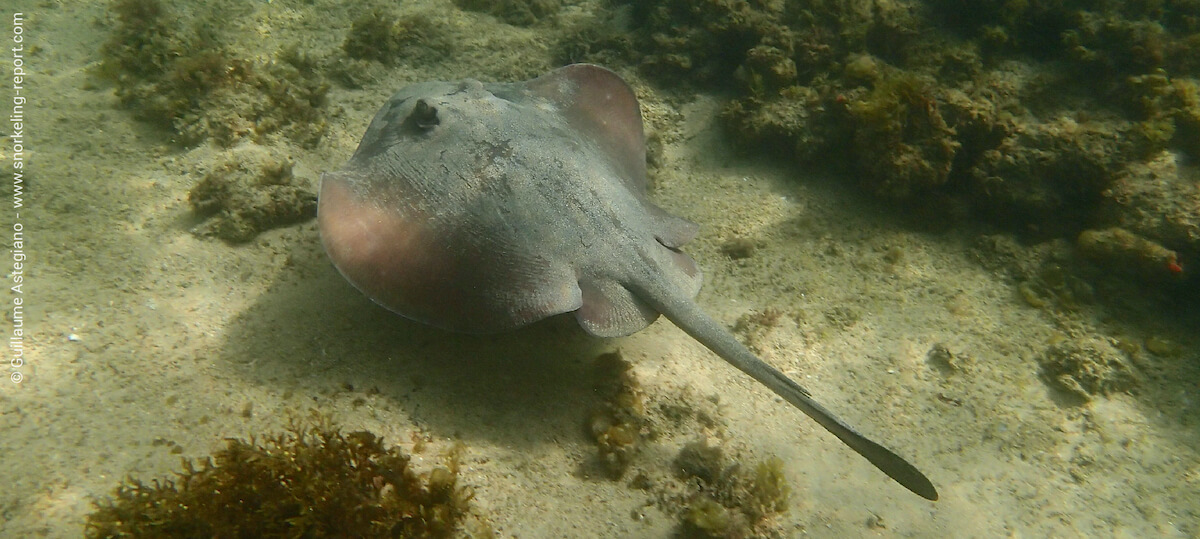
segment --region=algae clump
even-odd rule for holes
[[[704,441],[695,441],[683,446],[674,461],[677,476],[695,483],[698,488],[682,514],[679,532],[684,537],[730,538],[764,536],[770,528],[770,518],[787,510],[791,492],[783,472],[783,461],[775,456],[754,464],[753,470],[747,470],[740,464],[727,458],[721,448],[710,446]]]
[[[402,62],[435,61],[452,53],[452,46],[444,23],[421,14],[402,16],[390,10],[376,8],[355,19],[342,47],[349,57],[362,60],[373,60],[389,66],[396,66]]]
[[[233,51],[238,47],[212,29],[224,27],[215,20],[219,14],[195,18],[188,26],[160,0],[116,0],[109,5],[116,20],[111,35],[101,49],[102,60],[95,74],[116,84],[116,96],[122,104],[143,119],[175,132],[177,142],[191,146],[210,139],[226,147],[243,140],[259,140],[272,133],[281,132],[304,145],[313,145],[323,136],[326,126],[321,113],[329,86],[316,72],[314,64],[299,54],[281,54],[267,61],[241,57]]]
[[[632,365],[617,352],[601,354],[595,360],[595,367],[598,377],[596,390],[606,395],[606,402],[591,413],[586,429],[597,445],[599,459],[606,473],[613,479],[621,478],[629,466],[633,457],[641,448],[646,419],[641,388],[632,371]]]
[[[232,243],[249,242],[262,231],[305,221],[316,216],[317,195],[308,188],[305,182],[293,175],[291,160],[255,145],[248,145],[231,152],[227,160],[213,168],[189,191],[188,201],[196,215],[208,219],[192,231],[200,236],[215,236]]]
[[[1039,359],[1044,377],[1062,389],[1086,401],[1095,396],[1135,390],[1140,384],[1141,378],[1125,353],[1110,341],[1096,338],[1067,339],[1051,344]]]
[[[451,452],[448,465],[420,475],[410,467],[410,457],[394,447],[385,448],[381,439],[366,430],[345,434],[324,422],[314,426],[291,425],[285,432],[256,440],[227,439],[226,447],[197,465],[184,458],[183,469],[175,479],[156,479],[149,483],[130,478],[117,487],[112,499],[97,502],[97,510],[87,517],[85,536],[89,538],[135,537],[216,537],[241,538],[296,537],[446,537],[453,536],[469,509],[472,492],[458,484],[458,454]]]

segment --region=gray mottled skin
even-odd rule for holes
[[[447,329],[468,332],[491,332],[513,329],[555,314],[572,313],[587,332],[604,338],[627,335],[643,329],[661,313],[701,343],[790,402],[897,481],[922,497],[934,500],[938,494],[927,478],[902,458],[857,433],[815,402],[806,390],[758,358],[693,302],[702,277],[692,260],[678,249],[697,233],[694,224],[666,213],[646,200],[644,137],[636,96],[617,75],[596,65],[571,65],[523,83],[433,82],[410,85],[393,96],[377,114],[345,169],[323,175],[318,218],[324,246],[341,273],[374,301],[406,317]]]

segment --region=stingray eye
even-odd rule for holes
[[[436,108],[430,105],[423,99],[416,101],[413,110],[409,117],[409,121],[418,127],[424,130],[428,130],[439,124]]]

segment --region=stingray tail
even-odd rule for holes
[[[743,345],[725,328],[701,310],[690,300],[670,300],[661,302],[651,299],[650,303],[677,326],[734,366],[766,386],[810,417],[890,477],[914,493],[928,500],[938,500],[938,493],[931,481],[914,466],[890,450],[860,434],[814,400],[806,389],[757,357]],[[654,294],[647,293],[642,298],[656,298]]]

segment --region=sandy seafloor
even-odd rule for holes
[[[238,246],[194,235],[186,193],[227,150],[212,147],[182,148],[117,106],[112,88],[87,74],[105,37],[104,3],[27,2],[27,36],[40,47],[32,56],[28,132],[32,168],[24,221],[28,236],[26,380],[0,384],[0,537],[79,537],[92,503],[128,476],[149,479],[179,471],[180,457],[202,457],[222,447],[224,439],[281,430],[289,420],[319,410],[349,430],[368,429],[409,450],[418,438],[428,441],[415,463],[428,469],[455,440],[466,445],[461,481],[475,490],[474,512],[501,537],[666,537],[679,520],[662,498],[671,491],[669,462],[684,443],[704,436],[747,461],[779,455],[792,488],[790,505],[773,526],[785,536],[1026,537],[1195,537],[1200,529],[1200,336],[1179,320],[1128,319],[1099,305],[1066,316],[1028,306],[1008,278],[979,264],[971,248],[981,229],[922,234],[904,225],[888,206],[866,200],[834,178],[811,177],[729,152],[714,118],[721,99],[704,95],[671,100],[629,70],[649,126],[666,144],[651,196],[661,207],[702,224],[702,232],[686,249],[706,272],[699,304],[730,327],[741,315],[774,307],[789,315],[755,342],[765,359],[805,384],[829,409],[918,465],[940,489],[941,501],[930,503],[903,490],[816,425],[663,320],[629,338],[605,341],[588,338],[566,317],[506,335],[470,337],[424,328],[376,307],[341,278],[322,252],[315,221],[269,232]],[[330,132],[315,151],[286,146],[298,176],[312,182],[347,159],[377,106],[405,82],[490,75],[488,67],[519,53],[533,67],[547,62],[539,30],[513,28],[438,0],[403,5],[448,17],[471,41],[443,65],[398,66],[364,90],[331,90]],[[717,410],[719,429],[684,424],[651,441],[632,464],[657,482],[647,491],[589,473],[597,450],[580,425],[598,402],[591,383],[591,357],[617,348],[631,361],[649,403],[672,401]],[[1183,355],[1162,359],[1135,395],[1119,394],[1075,406],[1039,377],[1037,357],[1056,333],[1069,330],[1075,335],[1161,337],[1181,344]],[[279,1],[243,4],[231,26],[259,34],[262,53],[301,30],[313,44],[335,49],[357,9]],[[938,342],[969,361],[964,372],[943,375],[926,358]],[[739,236],[759,243],[752,257],[734,262],[718,246]],[[855,323],[837,324],[838,313],[850,313]]]

